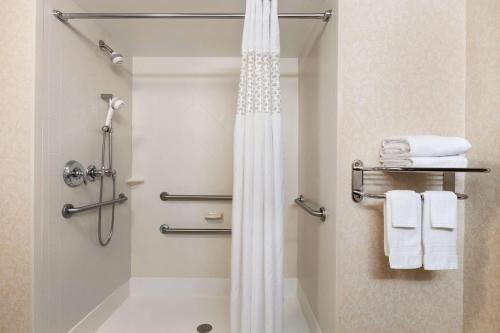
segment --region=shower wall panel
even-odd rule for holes
[[[100,165],[102,132],[108,105],[100,97],[100,93],[112,93],[124,100],[128,105],[115,114],[114,121],[114,167],[117,171],[117,193],[123,192],[128,195],[130,191],[124,180],[131,174],[131,74],[127,68],[113,66],[108,57],[99,50],[97,43],[99,39],[107,40],[116,47],[120,49],[93,20],[64,24],[50,14],[54,8],[70,11],[82,11],[72,1],[62,0],[44,1],[43,16],[43,53],[41,68],[41,90],[44,96],[37,112],[37,127],[39,135],[36,140],[37,153],[41,158],[36,175],[41,188],[40,201],[40,231],[37,236],[36,251],[37,255],[36,276],[39,297],[36,310],[39,332],[66,332],[117,288],[130,278],[130,215],[129,202],[116,207],[115,233],[109,245],[104,248],[99,245],[97,237],[97,211],[89,211],[66,219],[61,216],[62,204],[69,203],[78,206],[98,202],[99,181],[74,188],[66,186],[62,178],[63,165],[69,160],[77,160],[85,166],[92,164]],[[103,209],[103,232],[109,229],[110,209]],[[111,181],[106,178],[104,200],[111,198]]]
[[[151,58],[139,57],[134,59],[133,176],[146,181],[132,189],[132,276],[151,277],[209,277],[230,278],[231,237],[227,235],[164,235],[159,232],[160,225],[166,224],[174,228],[231,228],[231,202],[165,202],[160,200],[160,193],[164,191],[174,194],[232,194],[232,155],[234,119],[238,89],[240,58]],[[297,195],[297,99],[297,59],[282,59],[282,105],[284,134],[286,234],[285,239],[285,272],[288,277],[296,277],[297,213],[293,200]],[[223,219],[209,221],[204,218],[209,213],[223,213]]]
[[[317,204],[325,207],[328,213],[327,220],[323,223],[303,211],[299,212],[298,235],[298,274],[300,286],[304,295],[303,302],[307,302],[317,320],[312,326],[318,325],[324,333],[333,331],[335,307],[336,265],[335,245],[336,229],[336,193],[337,153],[337,54],[338,36],[337,25],[338,21],[335,17],[327,25],[315,27],[320,31],[314,31],[314,35],[319,37],[311,41],[311,45],[301,56],[299,62],[299,192]],[[336,1],[330,1],[328,8],[337,8]]]

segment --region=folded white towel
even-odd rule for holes
[[[417,135],[415,136],[401,136],[391,137],[383,140],[382,148],[380,153],[381,157],[388,158],[396,156],[401,157],[427,157],[448,156],[464,154],[471,148],[471,144],[466,139],[458,137],[448,137],[429,135]]]
[[[424,251],[423,263],[426,270],[439,270],[458,269],[457,242],[457,197],[453,192],[437,191],[427,191],[423,193],[424,198],[423,211],[422,234],[422,239]]]
[[[421,199],[420,195],[412,191],[390,191],[386,193],[386,199],[384,205],[384,249],[385,255],[389,257],[390,267],[394,269],[412,269],[422,267],[421,217]]]
[[[458,155],[454,156],[434,157],[399,157],[401,158],[394,157],[388,158],[383,156],[380,160],[382,165],[388,167],[431,167],[442,168],[449,167],[462,168],[466,168],[468,164],[467,158],[462,155]]]

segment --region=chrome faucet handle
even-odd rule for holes
[[[94,165],[89,165],[85,171],[86,177],[90,182],[94,182],[99,175],[100,174],[96,166]]]
[[[87,183],[85,175],[82,164],[73,160],[69,160],[65,165],[63,171],[63,179],[66,184],[71,187],[77,187],[83,183],[86,185]]]

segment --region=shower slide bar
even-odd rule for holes
[[[246,15],[242,13],[64,13],[58,10],[53,10],[53,15],[63,22],[74,19],[243,19]],[[329,9],[321,13],[284,13],[278,14],[279,18],[290,19],[318,19],[327,23],[333,14],[333,10]]]
[[[120,203],[120,204],[128,200],[127,196],[123,193],[120,193],[117,199],[102,202],[79,207],[75,207],[71,204],[67,204],[63,205],[62,212],[62,214],[64,218],[68,218],[72,217],[73,214],[95,209],[102,207]]]

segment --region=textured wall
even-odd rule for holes
[[[39,213],[36,249],[38,298],[36,310],[37,326],[40,332],[65,333],[106,297],[130,278],[130,215],[129,202],[116,206],[115,231],[112,240],[106,248],[99,246],[97,236],[97,210],[75,215],[70,219],[64,219],[61,215],[61,208],[64,203],[71,203],[77,206],[98,202],[99,182],[72,188],[65,185],[61,176],[62,169],[66,161],[74,159],[86,166],[90,164],[100,165],[102,132],[101,127],[104,123],[107,111],[107,103],[100,98],[100,93],[112,93],[126,102],[126,107],[115,113],[113,139],[114,167],[117,171],[117,193],[124,192],[129,196],[129,189],[124,181],[131,174],[131,74],[127,68],[113,66],[108,57],[98,49],[97,41],[108,36],[92,21],[82,21],[63,24],[49,13],[57,7],[69,11],[82,11],[71,0],[45,0],[44,16],[43,57],[40,65],[42,98],[37,110],[37,130],[36,151],[41,160],[37,162],[37,182],[41,187]],[[110,218],[110,208],[103,209],[103,235],[108,232]],[[103,200],[111,198],[111,180],[107,178]],[[107,40],[111,45],[126,54],[113,40]],[[130,65],[133,59],[126,58]]]
[[[327,25],[316,25],[322,32],[314,31],[318,39],[311,42],[311,47],[300,57],[299,66],[300,77],[299,82],[299,192],[314,204],[325,206],[329,214],[325,223],[301,210],[299,212],[298,235],[298,278],[302,289],[322,331],[332,333],[334,325],[335,266],[336,188],[337,151],[336,146],[337,137],[336,126],[337,60],[337,18],[333,18]],[[329,1],[327,8],[337,8],[336,1]]]
[[[500,1],[496,0],[467,1],[467,40],[466,133],[473,146],[470,156],[472,164],[491,167],[492,173],[485,175],[468,175],[466,181],[466,189],[470,197],[466,205],[464,293],[464,332],[478,332],[491,333],[500,331],[500,192],[500,39]]]
[[[0,55],[0,124],[0,173],[2,180],[0,195],[0,224],[2,229],[0,233],[0,333],[23,333],[32,331],[32,259],[33,216],[32,212],[33,200],[33,135],[34,103],[34,70],[35,0],[2,0],[0,4],[0,44],[2,48]],[[14,40],[16,47],[11,47]]]
[[[231,202],[162,202],[158,196],[163,190],[174,194],[232,194],[232,168],[234,119],[241,58],[134,58],[133,170],[135,177],[144,177],[145,183],[132,189],[132,272],[133,276],[166,277],[229,277],[230,267],[231,237],[223,235],[162,235],[159,231],[159,225],[166,223],[172,227],[213,228],[231,227]],[[297,153],[298,84],[296,59],[282,59],[282,89],[285,156],[285,205],[286,209],[285,264],[285,275],[291,277],[296,277],[297,220],[297,208],[293,202],[297,194]],[[204,219],[205,214],[212,211],[224,213],[224,221],[208,222]]]
[[[391,270],[383,253],[383,229],[382,200],[366,199],[360,205],[351,200],[351,162],[358,157],[368,165],[377,165],[381,140],[386,136],[408,134],[435,134],[464,136],[465,105],[465,2],[452,0],[434,1],[394,1],[345,0],[339,2],[339,77],[337,205],[337,309],[336,332],[462,332],[462,263],[456,271],[433,272],[420,270]],[[370,183],[385,184],[388,177],[370,178]],[[399,177],[402,187],[408,186],[404,177]],[[427,178],[420,178],[419,188]]]

